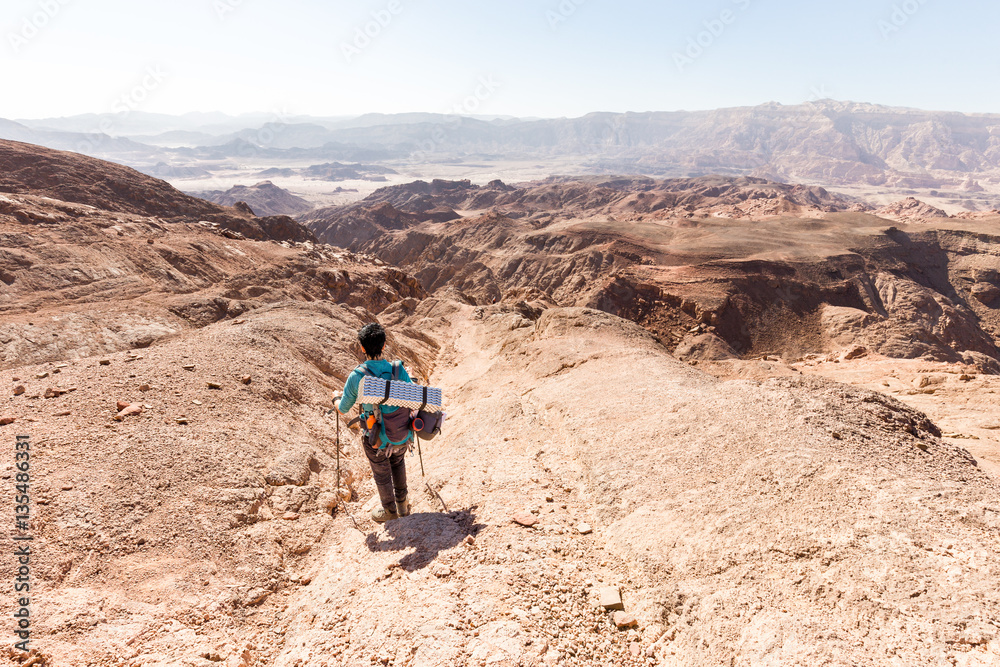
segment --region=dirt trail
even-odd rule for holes
[[[275,665],[388,664],[392,665],[815,664],[841,665],[992,664],[1000,655],[996,618],[1000,603],[991,573],[997,572],[1000,489],[963,451],[937,438],[925,417],[882,395],[808,379],[720,382],[671,358],[638,326],[592,311],[557,308],[534,320],[504,307],[473,308],[429,300],[410,319],[447,341],[431,380],[448,388],[448,434],[423,447],[429,482],[450,510],[445,514],[436,495],[419,491],[419,463],[408,460],[415,515],[378,528],[352,504],[360,531],[343,515],[311,564],[312,582],[291,597],[278,625],[284,639]],[[638,627],[619,631],[597,603],[597,591],[606,584],[618,587]],[[511,522],[515,513],[538,522],[530,529]],[[585,536],[576,529],[583,522],[595,529]]]
[[[510,380],[500,376],[498,389],[481,396],[478,384],[489,373],[497,341],[490,341],[471,307],[437,303],[422,313],[424,326],[445,314],[455,323],[433,332],[451,339],[439,358],[431,383],[448,388],[448,434],[422,446],[430,492],[422,479],[416,455],[407,460],[414,514],[380,528],[366,517],[376,498],[350,509],[362,530],[355,529],[349,517],[338,520],[339,532],[329,540],[312,583],[289,605],[286,647],[274,664],[351,664],[444,665],[471,664],[509,665],[554,662],[558,652],[590,658],[602,655],[615,664],[645,663],[645,654],[635,659],[629,646],[645,636],[638,630],[617,631],[607,613],[596,607],[596,585],[625,579],[625,567],[604,550],[594,535],[580,535],[577,525],[594,519],[589,504],[575,487],[580,475],[573,462],[541,453],[555,433],[529,414],[506,407],[523,402]],[[511,421],[502,430],[478,413],[485,409],[496,415],[510,412]],[[539,522],[533,529],[512,523],[510,517],[522,511]]]

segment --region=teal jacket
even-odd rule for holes
[[[353,407],[357,401],[359,385],[365,373],[357,367],[349,375],[345,384],[342,398],[337,409],[343,414],[347,414]],[[391,379],[392,371],[392,363],[379,358],[379,360],[368,360],[362,365],[367,367],[373,374],[387,380]],[[399,380],[407,382],[412,381],[405,368],[401,366]],[[391,414],[400,408],[386,405],[380,409],[385,414]],[[362,404],[362,413],[371,413],[374,409],[373,404]],[[383,433],[379,434],[384,446],[389,443]]]

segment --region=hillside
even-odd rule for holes
[[[0,205],[0,214],[16,217],[19,221],[40,224],[56,224],[78,217],[81,207],[60,207],[59,202],[82,205],[96,211],[162,218],[167,222],[210,222],[248,238],[299,241],[315,240],[310,232],[290,218],[281,216],[257,218],[250,212],[220,206],[182,193],[163,181],[146,175],[127,167],[74,153],[52,150],[29,144],[0,140],[0,193],[27,194],[26,198],[8,195]]]

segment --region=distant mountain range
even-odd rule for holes
[[[94,145],[92,153],[144,168],[163,162],[171,166],[190,166],[196,160],[264,158],[282,167],[282,161],[310,159],[418,164],[460,158],[486,161],[576,159],[579,171],[689,177],[708,174],[761,176],[783,181],[840,185],[866,185],[893,188],[940,188],[977,193],[983,183],[1000,185],[1000,115],[937,112],[828,100],[792,106],[776,104],[696,112],[598,113],[571,119],[476,118],[422,113],[390,115],[373,114],[350,119],[251,115],[237,118],[216,114],[165,117],[136,113],[111,124],[120,138],[80,131],[103,120],[97,116],[0,123],[0,137],[71,150]]]

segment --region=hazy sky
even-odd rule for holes
[[[152,112],[257,111],[335,116],[369,112],[442,111],[529,116],[578,116],[588,112],[702,109],[777,101],[788,105],[822,97],[945,110],[1000,112],[1000,87],[995,85],[1000,63],[995,34],[1000,21],[1000,2],[982,0],[841,0],[832,3],[795,0],[628,1],[622,0],[5,0],[0,11],[0,64],[3,74],[0,118],[32,118],[133,108]]]

